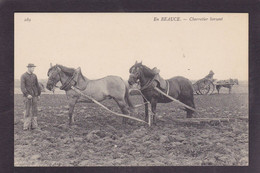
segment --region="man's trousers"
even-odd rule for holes
[[[23,129],[25,130],[29,130],[34,129],[38,127],[37,118],[38,111],[37,104],[38,98],[36,97],[31,98],[33,99],[29,99],[26,97],[24,97],[25,108],[24,119],[24,125]]]

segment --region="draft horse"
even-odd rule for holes
[[[69,101],[69,126],[74,122],[74,118],[73,114],[76,103],[83,102],[88,103],[93,102],[89,99],[87,99],[76,92],[71,88],[73,86],[78,89],[84,94],[87,95],[100,102],[106,99],[114,99],[120,108],[123,114],[129,115],[129,109],[133,108],[133,104],[131,102],[129,98],[129,93],[128,88],[126,84],[123,79],[117,76],[107,76],[103,78],[95,80],[91,80],[82,75],[80,68],[76,69],[63,66],[58,64],[54,66],[51,66],[47,73],[48,77],[48,80],[46,88],[51,91],[54,91],[57,83],[61,82],[62,86],[60,88],[61,90],[65,90],[67,97]],[[126,119],[123,117],[123,123],[126,123]]]
[[[130,75],[128,81],[130,86],[136,83],[140,83],[141,91],[143,98],[144,102],[146,102],[145,107],[145,121],[148,121],[148,105],[147,101],[151,102],[151,107],[153,114],[151,120],[153,124],[156,124],[156,107],[157,103],[167,103],[172,102],[172,100],[163,95],[154,89],[154,87],[157,87],[170,96],[191,107],[195,109],[195,108],[192,83],[187,79],[181,76],[174,77],[166,80],[162,79],[159,74],[159,70],[155,68],[151,69],[144,65],[142,65],[142,62],[138,63],[137,62],[129,69]],[[187,114],[187,118],[191,118],[194,111],[187,108],[185,108]]]

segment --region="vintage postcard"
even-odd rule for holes
[[[249,166],[248,77],[248,13],[14,13],[14,20],[14,100],[14,166],[65,166],[78,167],[101,166]]]

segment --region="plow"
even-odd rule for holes
[[[117,116],[118,116],[130,119],[143,123],[148,124],[150,127],[151,125],[151,114],[149,114],[148,121],[148,123],[143,120],[127,115],[115,112],[109,109],[105,106],[90,96],[87,95],[82,93],[81,91],[73,86],[71,88],[77,93],[86,98],[89,99],[104,109]],[[195,111],[193,112],[197,112],[198,111],[181,102],[162,92],[159,88],[155,87],[155,91],[156,90],[170,99],[176,103],[189,109]],[[134,108],[140,107],[144,105],[150,103],[148,102],[145,103],[137,105],[134,106]],[[151,112],[153,112],[150,109],[148,110]],[[141,94],[141,91],[140,92]]]

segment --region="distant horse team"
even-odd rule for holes
[[[228,88],[229,89],[229,93],[230,95],[233,85],[237,84],[235,85],[239,85],[238,80],[239,79],[231,79],[227,80],[220,80],[216,82],[216,88],[218,92],[218,95],[220,90],[222,87]]]
[[[51,66],[48,71],[48,79],[46,88],[51,91],[54,91],[58,82],[61,82],[62,86],[59,88],[65,91],[69,102],[69,124],[71,125],[74,121],[73,113],[76,104],[80,102],[84,102],[88,103],[93,101],[72,90],[74,88],[78,89],[81,93],[90,97],[99,102],[108,99],[113,99],[117,104],[124,115],[129,115],[135,108],[129,98],[129,86],[139,84],[145,106],[145,120],[147,123],[149,114],[148,109],[148,105],[150,102],[153,115],[152,114],[150,120],[152,124],[156,124],[156,107],[157,103],[170,103],[172,100],[168,98],[173,98],[188,106],[185,109],[187,114],[187,118],[191,118],[195,108],[193,91],[193,87],[191,81],[181,76],[177,76],[166,80],[161,77],[159,73],[161,71],[156,68],[151,69],[144,65],[136,62],[129,70],[130,75],[127,82],[120,77],[116,76],[107,76],[103,78],[95,80],[91,80],[82,75],[80,68],[76,69],[67,67],[60,65]],[[154,88],[158,88],[166,94],[163,95]],[[123,117],[123,123],[126,123],[126,119]],[[239,84],[236,80],[232,82]],[[223,85],[218,87],[227,87]],[[209,75],[215,74],[213,73]],[[40,86],[44,89],[44,87]]]

